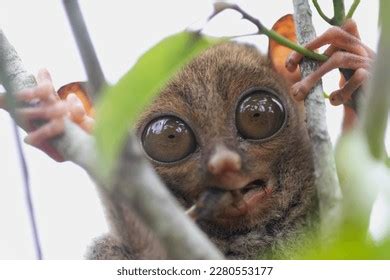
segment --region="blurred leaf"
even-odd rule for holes
[[[389,192],[390,172],[384,162],[374,159],[370,153],[366,139],[360,129],[358,129],[342,136],[336,148],[336,162],[339,179],[343,194],[343,218],[342,223],[338,229],[334,234],[331,241],[326,241],[318,239],[305,240],[306,248],[302,249],[298,248],[295,258],[300,259],[323,259],[327,260],[334,259],[390,259],[390,238],[377,242],[371,241],[368,229],[372,207],[379,191],[385,192]]]
[[[114,86],[106,90],[97,108],[97,122],[95,132],[98,148],[101,153],[103,163],[105,170],[109,170],[120,149],[126,136],[139,115],[143,110],[151,101],[153,97],[177,71],[199,53],[217,42],[217,40],[201,36],[197,33],[189,32],[183,32],[171,36],[163,40],[143,55],[129,72]]]
[[[345,222],[349,223],[358,228],[367,233],[371,211],[375,200],[380,189],[384,187],[383,185],[388,183],[389,178],[388,169],[384,167],[383,162],[375,160],[372,156],[369,149],[368,144],[364,135],[360,129],[343,135],[340,139],[336,149],[336,165],[340,183],[343,194],[343,213]]]

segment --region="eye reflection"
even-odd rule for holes
[[[268,138],[278,132],[283,125],[285,118],[285,110],[282,104],[278,98],[269,92],[261,90],[257,90],[252,93],[244,97],[239,103],[236,110],[236,124],[238,131],[244,138],[249,139],[258,140]]]
[[[164,116],[153,120],[147,125],[142,135],[142,142],[145,152],[152,158],[157,161],[164,162],[174,162],[183,159],[195,150],[196,146],[195,136],[192,131],[185,122],[178,118],[173,116]]]

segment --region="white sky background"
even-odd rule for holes
[[[71,163],[56,163],[41,152],[24,144],[30,173],[33,196],[44,257],[48,259],[80,259],[93,238],[99,236],[107,230],[102,209],[94,186],[83,171]],[[206,18],[211,13],[211,0],[169,0],[107,1],[79,0],[100,61],[108,80],[113,84],[132,66],[140,55],[164,37],[182,30],[195,22]],[[52,75],[56,89],[66,83],[85,79],[85,74],[60,0],[38,0],[30,1],[0,0],[0,25],[10,41],[15,47],[28,70],[35,74],[42,67],[48,68]],[[15,141],[10,120],[6,112],[0,111],[0,259],[31,259],[35,257],[25,202],[20,167],[15,147]],[[241,0],[236,2],[269,27],[280,17],[287,13],[293,12],[292,1],[278,0],[271,1],[253,0]],[[363,41],[375,50],[378,35],[377,24],[378,1],[362,0],[354,17],[358,23]],[[251,26],[239,20],[239,16],[233,12],[228,12],[207,25],[206,32],[215,35],[229,35],[249,33],[253,30]],[[328,105],[328,123],[332,141],[336,140],[340,130],[342,110]],[[339,75],[336,71],[325,78],[325,91],[329,93],[337,87]],[[324,32],[329,26],[313,10],[314,22],[318,34]],[[267,48],[267,38],[256,36],[245,40],[256,44],[265,52]],[[331,1],[321,1],[327,14],[332,17]],[[352,1],[345,1],[348,8]]]

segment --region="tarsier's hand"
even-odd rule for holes
[[[291,91],[294,98],[299,101],[304,99],[312,88],[318,81],[323,76],[330,71],[337,68],[344,68],[356,71],[348,81],[339,83],[341,88],[331,93],[330,100],[331,104],[336,105],[345,104],[350,101],[353,93],[356,90],[367,81],[370,67],[375,56],[374,52],[360,41],[360,38],[356,23],[352,20],[347,20],[342,27],[332,27],[323,34],[312,41],[305,46],[307,49],[314,50],[326,45],[330,45],[324,53],[330,58],[325,62],[315,71],[303,79],[292,86]],[[286,62],[286,66],[289,71],[294,71],[297,67],[303,56],[296,52],[292,52]]]
[[[16,109],[16,116],[26,129],[28,133],[25,142],[42,150],[54,159],[58,161],[63,161],[63,159],[55,149],[47,141],[62,134],[64,130],[64,118],[68,117],[88,133],[92,131],[94,123],[94,119],[88,116],[81,102],[75,94],[69,94],[65,100],[61,100],[54,89],[50,75],[47,70],[41,70],[37,77],[38,87],[23,90],[15,95],[18,100],[28,102],[37,102],[37,106],[25,108]],[[37,120],[41,120],[48,121],[43,126],[36,128],[32,122]],[[0,106],[5,102],[0,99]]]

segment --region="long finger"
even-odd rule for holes
[[[342,49],[346,51],[354,54],[363,56],[367,56],[367,53],[360,40],[354,36],[342,29],[337,27],[334,27],[329,29],[324,33],[312,41],[305,45],[305,49],[314,50],[326,45],[330,44],[339,49]],[[286,66],[289,71],[294,71],[299,63],[302,59],[303,55],[294,51],[290,55],[286,62]]]
[[[352,98],[352,94],[368,79],[369,73],[366,69],[360,68],[355,71],[355,72],[352,76],[345,84],[342,88],[335,91],[331,93],[330,98],[329,98],[332,105],[338,105],[347,103]]]
[[[323,76],[330,71],[337,68],[345,68],[355,70],[359,68],[369,69],[371,63],[371,59],[353,54],[339,51],[337,52],[324,63],[315,71],[299,82],[295,84],[291,87],[291,92],[294,98],[299,101],[303,100],[307,95],[310,90],[321,78]]]
[[[360,40],[360,36],[356,23],[356,22],[351,19],[348,19],[341,28],[348,33],[357,38]],[[362,48],[364,48],[368,57],[373,58],[375,57],[375,52],[372,50],[362,42],[360,41],[360,44]],[[329,57],[335,52],[340,49],[333,45],[332,45],[327,48],[323,54]]]
[[[22,119],[27,120],[38,120],[36,119],[44,120],[48,120],[66,116],[67,112],[67,108],[66,104],[63,103],[65,102],[58,102],[51,106],[37,107],[32,107],[17,109],[16,112],[17,116]]]
[[[56,95],[53,87],[52,84],[47,83],[43,83],[34,88],[25,89],[15,94],[16,99],[19,101],[30,102],[34,102],[34,101],[38,102],[49,103],[49,104],[53,103],[59,99]]]
[[[24,141],[28,144],[35,146],[37,146],[48,140],[60,135],[64,132],[64,120],[63,118],[59,118],[53,120],[34,131],[28,134]]]
[[[74,94],[69,94],[66,98],[66,102],[69,110],[71,119],[75,122],[78,123],[82,122],[86,115],[87,115],[83,105],[79,98]]]

